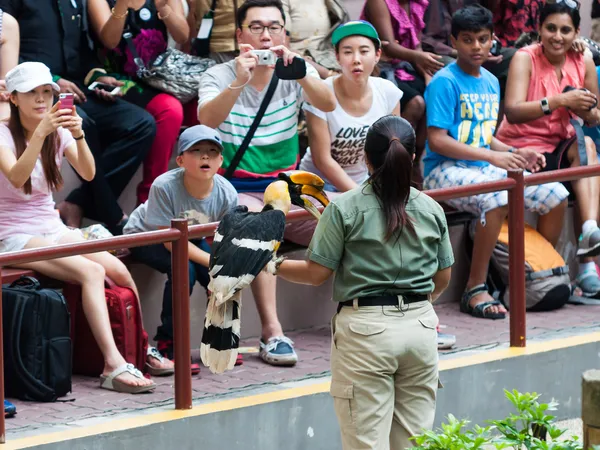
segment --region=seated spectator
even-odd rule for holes
[[[211,67],[203,75],[200,82],[198,118],[199,122],[219,131],[223,142],[223,170],[228,168],[260,107],[261,101],[273,75],[274,67],[267,65],[258,65],[257,56],[252,53],[253,49],[270,49],[288,62],[296,55],[285,48],[284,13],[280,0],[248,0],[238,9],[236,19],[237,27],[236,34],[241,53],[235,60]],[[262,210],[264,190],[280,172],[296,169],[298,154],[297,111],[304,98],[316,108],[326,112],[335,109],[335,97],[311,65],[306,65],[306,76],[298,80],[279,80],[270,104],[266,110],[262,125],[258,129],[242,159],[233,174],[231,181],[239,194],[239,203],[248,206],[250,210]],[[276,312],[275,277],[262,272],[251,285],[262,322],[261,356],[268,364],[282,361],[293,364],[298,360],[291,341],[284,336]],[[305,245],[309,242],[316,224],[312,220],[290,224],[286,229],[286,239]]]
[[[283,0],[282,3],[284,8],[286,24],[286,29],[289,33],[289,49],[305,57],[307,61],[315,67],[322,79],[336,74],[342,70],[337,61],[333,45],[331,43],[331,34],[339,25],[349,20],[349,16],[341,1],[333,0],[329,1],[321,0]]]
[[[90,180],[95,176],[95,163],[82,129],[82,120],[75,109],[61,109],[60,101],[53,106],[53,93],[58,93],[61,88],[53,81],[48,67],[40,63],[28,62],[19,65],[7,74],[6,80],[10,98],[11,115],[8,124],[0,124],[0,209],[11,214],[3,214],[0,219],[0,253],[85,241],[80,231],[66,227],[55,210],[51,194],[63,185],[60,169],[64,156],[83,179]],[[81,285],[84,311],[105,361],[101,387],[121,392],[138,393],[155,389],[155,384],[126,361],[117,349],[112,333],[106,303],[104,285],[106,275],[120,286],[130,287],[137,295],[137,289],[127,269],[121,261],[107,252],[97,253],[15,265],[15,267],[30,269],[59,280],[74,282]],[[148,364],[157,369],[173,369],[173,363],[158,356],[148,355]]]
[[[478,3],[474,0],[430,0],[425,17],[425,21],[426,25],[421,40],[423,50],[443,56],[443,61],[446,65],[454,61],[457,55],[456,49],[452,48],[451,41],[451,19],[453,14],[462,7],[471,4]],[[516,50],[512,47],[506,47],[500,46],[498,50],[494,54],[490,53],[483,67],[490,71],[493,75],[497,77],[500,83],[501,93],[503,99],[510,61]]]
[[[245,0],[195,0],[195,4],[196,8],[192,8],[190,13],[196,24],[196,35],[200,29],[202,20],[206,15],[210,15],[213,21],[208,43],[209,57],[219,63],[224,63],[232,60],[238,56],[239,52],[238,41],[236,37],[236,12],[243,4]],[[195,47],[196,53],[201,53],[203,49]],[[212,7],[214,7],[214,11],[210,12]],[[201,41],[197,40],[196,44]]]
[[[86,90],[84,80],[87,74],[100,65],[88,45],[84,25],[87,21],[81,20],[84,15],[83,1],[61,2],[61,9],[55,2],[34,0],[0,0],[0,8],[15,17],[20,26],[20,61],[40,61],[49,67],[62,93],[74,93],[79,114],[82,118],[86,138],[96,162],[96,176],[71,192],[58,206],[62,218],[68,226],[79,227],[84,216],[92,220],[103,222],[113,234],[120,234],[127,219],[117,200],[141,164],[154,139],[155,125],[152,116],[144,110],[121,99],[103,96]],[[116,87],[121,84],[113,77],[105,76],[96,80]]]
[[[237,193],[229,181],[216,173],[223,162],[221,140],[217,131],[202,125],[198,125],[187,129],[180,136],[177,153],[177,163],[179,167],[158,177],[152,185],[148,201],[138,207],[131,215],[127,225],[124,230],[124,235],[170,227],[171,219],[186,218],[191,225],[220,221],[227,211],[238,204]],[[131,248],[133,258],[168,276],[164,290],[161,323],[154,338],[157,342],[158,349],[166,358],[173,359],[172,277],[171,262],[171,242]],[[209,281],[208,269],[210,254],[210,249],[203,238],[189,241],[189,282],[190,296],[196,282],[206,289]]]
[[[496,0],[486,0],[482,1],[483,5],[488,7],[493,13],[494,31],[494,36],[501,44],[503,48],[514,47],[520,36],[525,33],[535,32],[538,28],[540,11],[547,0],[529,0],[525,1],[517,0],[510,0],[506,1]]]
[[[5,79],[7,72],[13,68],[18,64],[19,50],[19,27],[14,17],[4,12],[0,9],[0,120],[9,118],[10,112],[10,108],[9,103],[10,93],[6,91]]]
[[[403,93],[401,101],[401,115],[410,122],[416,132],[417,136],[415,163],[413,167],[413,182],[417,185],[421,185],[422,177],[419,164],[424,148],[427,136],[424,94],[426,86],[432,77],[443,65],[441,57],[432,53],[422,51],[419,37],[425,25],[424,18],[427,0],[367,0],[360,17],[370,22],[375,26],[381,39],[387,43],[383,49],[385,56],[392,59],[391,70],[383,65],[382,76],[391,71],[395,77],[386,76],[387,79],[395,78],[396,83]]]
[[[457,52],[457,60],[438,72],[426,90],[428,129],[428,146],[425,160],[425,185],[427,189],[444,188],[503,179],[507,177],[507,170],[529,169],[535,172],[545,165],[544,157],[532,149],[511,147],[494,137],[500,98],[499,81],[482,66],[492,45],[492,13],[479,5],[472,5],[457,11],[452,18],[452,43]],[[472,213],[479,217],[476,226],[469,278],[461,302],[461,311],[481,318],[500,319],[505,317],[506,309],[489,295],[485,282],[490,258],[508,210],[508,196],[506,190],[447,201],[455,209]],[[525,192],[525,208],[539,214],[538,231],[555,246],[561,231],[568,192],[561,183],[550,183],[542,185],[526,187]]]
[[[367,131],[372,124],[381,117],[390,114],[400,116],[400,100],[403,94],[394,83],[382,78],[370,76],[381,55],[381,45],[377,32],[370,23],[362,21],[352,21],[338,27],[333,33],[332,40],[342,72],[340,76],[328,78],[325,82],[335,95],[337,103],[335,111],[324,113],[306,102],[303,108],[306,112],[310,147],[301,162],[300,169],[319,174],[326,182],[326,190],[331,191],[345,192],[363,183],[369,176],[364,157],[364,147]]]
[[[572,118],[581,118],[590,126],[600,125],[600,112],[596,106],[598,97],[598,80],[596,70],[591,56],[570,50],[579,31],[580,21],[579,10],[568,2],[547,3],[540,11],[540,43],[523,48],[515,56],[510,69],[506,100],[506,121],[499,127],[497,138],[510,145],[524,144],[545,157],[546,163],[544,170],[553,170],[581,165],[576,132],[571,122]],[[592,257],[600,254],[600,230],[597,223],[600,200],[600,178],[581,178],[565,184],[577,201],[580,224],[576,225],[576,233],[581,232],[577,256],[586,258],[580,266],[577,282],[587,297],[600,294],[600,282]],[[593,139],[586,138],[583,151],[587,154],[588,164],[599,164]],[[577,89],[567,92],[563,91],[568,85]]]
[[[183,10],[181,0],[144,0],[140,1],[126,0],[88,0],[88,10],[92,30],[101,50],[102,60],[109,76],[113,76],[120,81],[122,98],[145,109],[152,115],[156,123],[156,136],[143,165],[143,178],[137,189],[137,204],[144,203],[148,198],[150,187],[155,178],[168,170],[169,161],[183,122],[183,107],[179,100],[172,96],[152,88],[139,81],[136,76],[137,67],[125,40],[122,36],[125,29],[132,34],[132,41],[144,63],[148,64],[167,49],[168,33],[178,43],[183,43],[188,39],[189,29]],[[87,81],[88,85],[105,74],[97,70]],[[101,95],[110,95],[102,91]]]

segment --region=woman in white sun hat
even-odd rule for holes
[[[95,175],[95,164],[82,130],[82,120],[77,114],[75,107],[61,108],[60,101],[53,105],[54,95],[60,88],[53,82],[49,67],[37,62],[27,62],[19,65],[7,73],[6,83],[10,98],[11,115],[8,122],[0,124],[0,212],[0,252],[8,252],[60,244],[85,241],[80,232],[66,227],[61,221],[54,205],[52,192],[60,188],[63,182],[60,169],[64,156],[83,179],[89,182]],[[133,365],[127,363],[117,349],[112,333],[104,293],[105,274],[118,285],[129,287],[137,293],[135,285],[127,269],[118,259],[106,252],[21,264],[14,267],[31,269],[53,278],[81,284],[84,311],[105,360],[101,387],[122,392],[133,393],[145,392],[155,388],[155,382],[145,378]],[[172,362],[150,355],[147,363],[158,369],[172,368]]]

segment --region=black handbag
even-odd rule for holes
[[[41,402],[49,402],[54,401],[71,391],[72,351],[70,333],[70,314],[64,298],[57,290],[42,288],[36,278],[22,277],[9,286],[2,286],[5,396]]]

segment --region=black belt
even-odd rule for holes
[[[391,306],[399,304],[398,295],[383,295],[381,296],[367,296],[358,298],[358,307],[377,306]],[[429,296],[425,294],[400,294],[403,298],[403,303],[408,304],[422,301],[429,300]],[[338,307],[338,313],[343,306],[354,307],[354,300],[347,300],[349,301],[339,302]]]

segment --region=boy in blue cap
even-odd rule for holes
[[[203,125],[197,125],[186,130],[181,134],[178,145],[176,161],[179,167],[159,176],[151,186],[148,201],[137,208],[132,214],[124,230],[124,234],[130,234],[156,230],[170,227],[171,220],[177,218],[187,218],[189,225],[202,224],[221,220],[225,213],[239,203],[236,189],[223,177],[216,174],[223,161],[222,153],[223,147],[218,131]],[[164,243],[132,248],[131,252],[134,259],[168,276],[164,291],[160,325],[154,338],[157,342],[157,348],[166,358],[173,359],[172,283],[171,258],[171,243]],[[189,278],[190,294],[197,281],[206,289],[209,281],[208,268],[211,250],[204,239],[191,239],[189,243]],[[199,372],[199,365],[192,365],[193,372]]]

